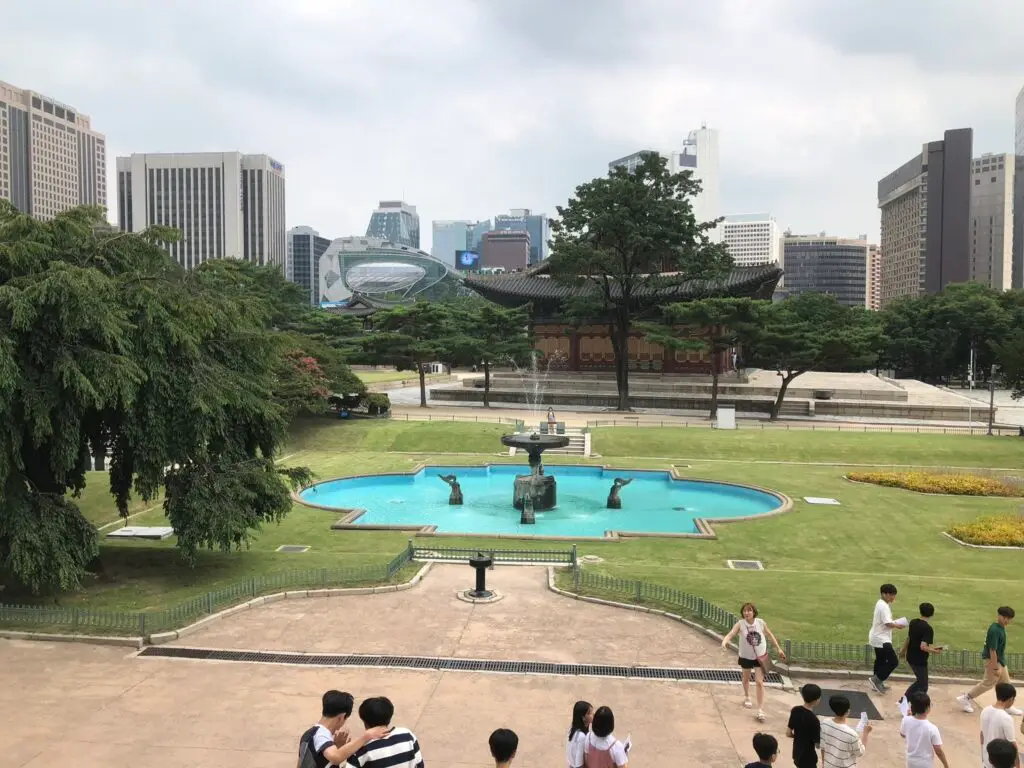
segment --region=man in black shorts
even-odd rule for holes
[[[915,676],[915,680],[908,688],[898,703],[899,710],[905,717],[909,711],[909,703],[914,693],[928,693],[928,660],[930,655],[941,653],[944,647],[934,645],[934,631],[929,619],[934,615],[934,606],[926,602],[919,605],[919,617],[909,622],[908,635],[900,654],[905,657]]]

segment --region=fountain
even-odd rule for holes
[[[517,475],[514,481],[513,506],[517,509],[523,511],[522,523],[527,524],[534,523],[533,512],[553,509],[556,504],[556,485],[554,477],[544,474],[541,458],[543,451],[552,448],[561,448],[569,445],[570,439],[564,435],[539,434],[535,432],[531,434],[520,433],[501,436],[501,441],[505,446],[523,450],[527,453],[530,470],[530,475]]]
[[[460,485],[457,480],[457,475],[453,474],[445,475],[438,474],[438,478],[450,486],[451,492],[449,498],[449,505],[463,505],[463,494]]]

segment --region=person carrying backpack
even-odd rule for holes
[[[360,737],[353,739],[343,727],[353,711],[354,699],[350,693],[330,689],[322,696],[322,716],[316,724],[304,732],[299,742],[299,754],[297,768],[324,768],[344,765],[350,756],[372,740],[381,738],[389,732],[388,726],[368,729]]]

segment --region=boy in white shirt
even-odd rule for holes
[[[870,686],[878,693],[885,693],[888,689],[885,682],[900,663],[892,642],[892,629],[902,629],[905,625],[894,621],[891,608],[897,594],[897,589],[893,584],[887,583],[880,586],[880,598],[875,605],[871,628],[869,632],[868,643],[874,650],[875,657],[873,674],[869,679]]]
[[[1014,705],[1016,693],[1015,687],[1008,683],[998,683],[995,687],[996,703],[983,709],[980,720],[980,738],[982,754],[982,760],[984,768],[994,768],[989,758],[987,747],[989,743],[997,739],[1003,739],[1015,743],[1015,730],[1013,718],[1008,711]],[[1019,756],[1016,763],[1019,768]]]
[[[936,756],[945,768],[950,768],[943,749],[941,736],[937,727],[927,719],[931,704],[928,694],[919,692],[911,696],[911,714],[904,717],[900,729],[900,734],[906,741],[906,768],[932,768]]]
[[[829,698],[829,706],[835,717],[821,720],[820,741],[823,768],[855,768],[860,757],[865,754],[865,748],[873,726],[867,723],[862,735],[846,723],[851,704],[846,696],[836,695]]]

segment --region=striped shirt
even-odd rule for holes
[[[823,754],[823,768],[852,768],[857,765],[857,760],[864,754],[865,749],[856,730],[845,724],[836,723],[833,719],[826,718],[821,721],[820,743]]]
[[[348,759],[348,765],[352,768],[424,768],[424,763],[416,736],[406,728],[396,727],[386,737],[372,741],[364,745]]]

